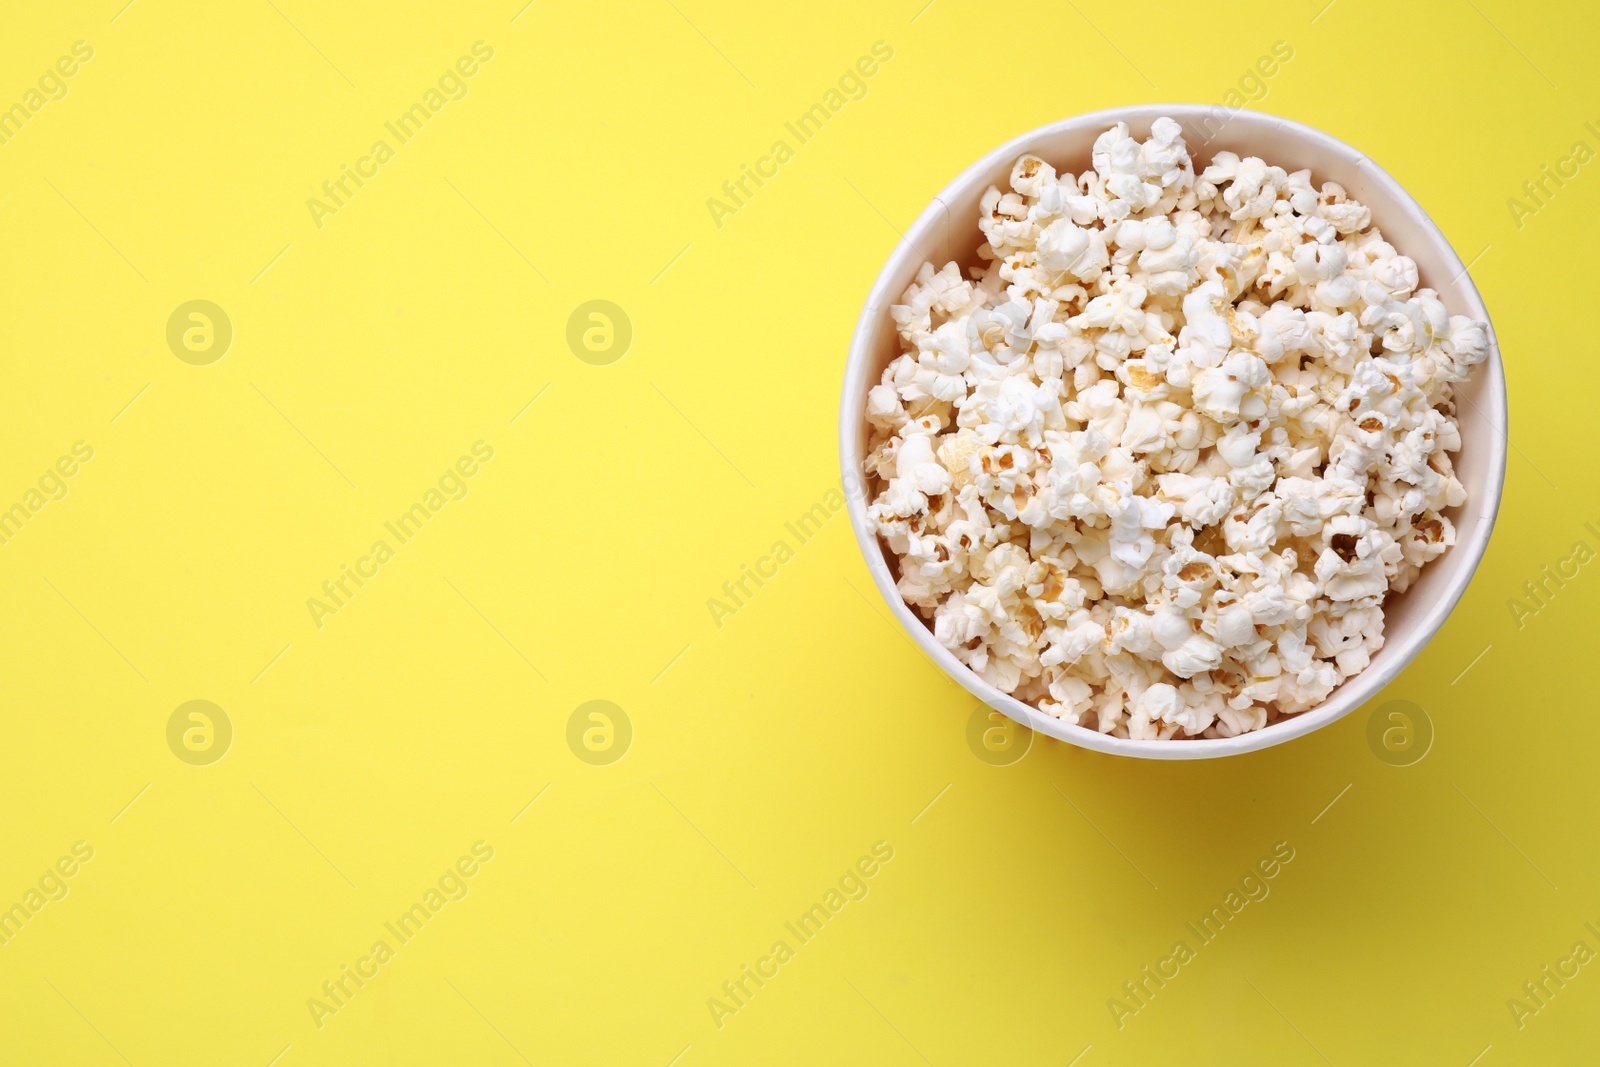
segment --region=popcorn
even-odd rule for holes
[[[1340,185],[1224,151],[1197,172],[1177,122],[1160,118],[1141,142],[1121,123],[1095,139],[1089,170],[1076,175],[1029,154],[1015,161],[1006,191],[992,186],[980,200],[980,267],[924,264],[891,313],[902,349],[867,395],[869,518],[898,563],[900,595],[929,621],[936,639],[986,681],[1064,721],[1120,737],[1159,740],[1237,736],[1315,707],[1383,647],[1385,596],[1406,589],[1458,536],[1447,513],[1467,497],[1449,456],[1461,446],[1452,389],[1489,355],[1488,323],[1450,315],[1411,259],[1392,247]]]

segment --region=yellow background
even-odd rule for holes
[[[0,104],[16,101],[79,39],[95,54],[0,152],[0,507],[10,507],[79,439],[96,454],[0,553],[4,666],[0,907],[19,900],[80,839],[95,856],[0,952],[0,1062],[8,1064],[714,1064],[1579,1063],[1600,1043],[1600,963],[1590,963],[1519,1030],[1506,1002],[1600,926],[1593,615],[1600,577],[1589,565],[1519,629],[1507,603],[1594,522],[1594,267],[1600,164],[1591,163],[1519,227],[1506,202],[1600,123],[1596,17],[1588,3],[1336,1],[1202,8],[1189,3],[995,6],[974,0],[769,7],[704,0],[364,5],[110,1],[7,7],[0,39]],[[1295,49],[1254,106],[1312,124],[1371,152],[1434,216],[1472,269],[1494,316],[1509,379],[1514,446],[1499,527],[1475,581],[1443,631],[1379,700],[1320,733],[1255,755],[1183,766],[1114,759],[1042,739],[1010,767],[982,763],[967,741],[974,704],[888,623],[842,514],[802,546],[785,529],[837,484],[836,403],[848,337],[869,284],[903,228],[960,168],[1000,141],[1058,117],[1133,101],[1220,101],[1278,40]],[[1282,840],[1296,855],[1253,903],[1120,1030],[1106,1005]],[[480,39],[494,59],[320,229],[305,204]],[[879,840],[895,859],[721,1029],[706,1005]],[[881,39],[895,52],[854,100],[719,229],[705,205]],[[305,606],[481,438],[495,457],[320,630]],[[495,857],[321,1029],[306,1005],[480,839]],[[233,722],[232,749],[209,767],[181,763],[165,741],[168,716],[194,698],[216,702]],[[220,362],[191,367],[167,349],[167,317],[194,298],[225,308],[235,339]],[[635,336],[620,362],[589,366],[567,348],[567,317],[595,298],[625,308]],[[1389,766],[1366,743],[1369,716],[1393,699],[1420,706],[1436,736],[1420,763]],[[634,738],[619,763],[586,765],[566,743],[573,709],[596,698],[623,708]],[[796,555],[720,629],[705,603],[782,538]]]

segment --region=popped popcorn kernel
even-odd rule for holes
[[[899,590],[956,658],[993,685],[1067,722],[1119,737],[1156,740],[1238,736],[1307,711],[1368,665],[1384,643],[1384,603],[1457,541],[1450,513],[1467,499],[1449,455],[1462,445],[1453,391],[1491,352],[1488,323],[1450,315],[1410,258],[1384,240],[1366,208],[1338,184],[1225,151],[1198,167],[1176,122],[1162,117],[1142,142],[1120,123],[1095,139],[1087,170],[1076,174],[1031,153],[1017,159],[1004,189],[992,185],[980,200],[978,268],[925,263],[891,312],[902,349],[867,395],[869,518],[897,564]]]

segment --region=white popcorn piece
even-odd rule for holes
[[[890,313],[902,350],[867,394],[869,517],[897,562],[899,594],[929,621],[936,639],[982,678],[1059,719],[1116,736],[1152,740],[1238,736],[1315,707],[1383,647],[1384,604],[1457,540],[1448,512],[1467,498],[1449,456],[1462,445],[1452,392],[1490,352],[1488,324],[1450,314],[1407,256],[1383,239],[1368,210],[1334,182],[1314,187],[1311,174],[1222,151],[1197,173],[1178,123],[1160,118],[1142,142],[1120,124],[1095,139],[1089,170],[1073,175],[1032,154],[1017,159],[1005,189],[991,187],[980,200],[980,268],[925,264]]]

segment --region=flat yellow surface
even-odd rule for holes
[[[0,546],[0,637],[7,651],[0,767],[0,970],[0,1064],[594,1064],[1547,1064],[1592,1062],[1600,1039],[1600,872],[1594,619],[1600,571],[1574,544],[1600,548],[1594,465],[1594,251],[1600,238],[1600,34],[1592,4],[1343,0],[1256,5],[730,4],[707,0],[361,5],[106,0],[9,6],[0,38],[0,179],[0,510],[18,504]],[[1433,214],[1472,269],[1494,315],[1510,381],[1513,450],[1501,520],[1478,577],[1443,631],[1381,698],[1325,731],[1255,755],[1181,766],[1116,759],[1000,731],[890,624],[830,492],[836,490],[835,408],[847,339],[868,286],[903,228],[954,174],[994,144],[1049,120],[1122,102],[1242,102],[1315,125],[1371,153]],[[729,615],[707,607],[780,543],[782,564]],[[804,142],[785,126],[820,103],[831,117]],[[1280,41],[1293,57],[1255,72]]]

